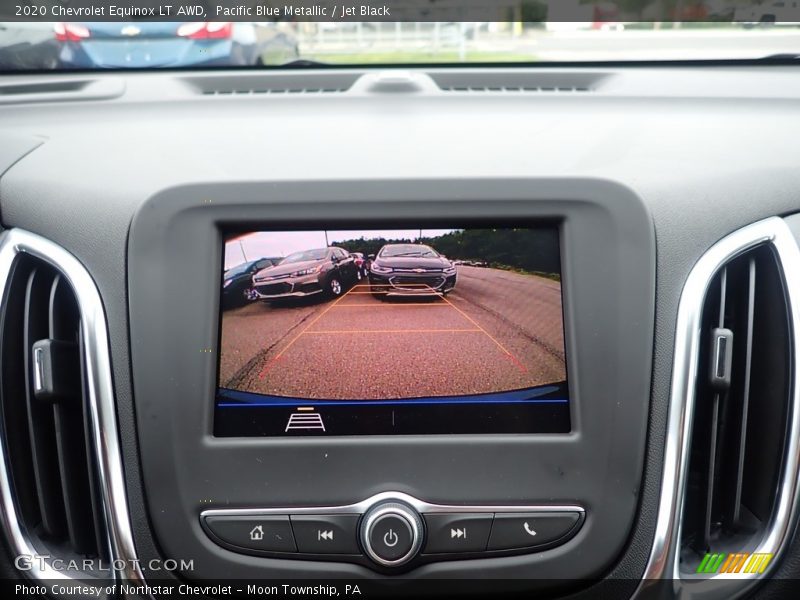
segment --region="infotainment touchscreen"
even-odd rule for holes
[[[508,434],[563,433],[571,431],[565,350],[559,229],[554,224],[519,228],[392,229],[229,232],[225,238],[220,289],[219,365],[214,428],[215,436],[323,436],[417,434]]]

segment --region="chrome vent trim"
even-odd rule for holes
[[[800,468],[800,388],[797,381],[800,363],[800,250],[788,226],[781,218],[772,217],[738,230],[719,241],[700,258],[691,271],[683,289],[678,309],[672,377],[660,497],[655,534],[648,562],[634,598],[657,596],[728,599],[747,593],[762,579],[772,575],[789,543],[797,520],[798,492],[798,472]],[[687,475],[690,455],[689,443],[692,430],[698,369],[702,311],[710,283],[720,268],[739,255],[762,244],[770,244],[774,250],[786,287],[792,353],[790,357],[790,391],[787,418],[788,423],[784,465],[780,476],[775,508],[763,535],[755,547],[741,550],[756,553],[773,553],[774,557],[763,573],[721,574],[699,578],[681,576],[679,565],[679,548]]]
[[[15,259],[24,253],[46,263],[58,271],[71,286],[77,300],[80,317],[86,369],[86,391],[91,431],[89,450],[94,453],[111,560],[125,567],[115,571],[116,576],[135,584],[144,580],[136,555],[128,509],[122,460],[117,426],[106,320],[103,305],[97,288],[89,273],[77,259],[61,247],[46,239],[24,230],[14,229],[0,233],[0,283],[3,288],[4,303]],[[3,439],[0,443],[0,519],[10,545],[11,552],[17,555],[38,555],[35,546],[22,528],[16,510],[9,474],[7,450]],[[71,575],[35,561],[28,575],[40,580],[55,580],[72,579]]]

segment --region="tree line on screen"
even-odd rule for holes
[[[390,243],[422,243],[428,245],[451,260],[482,261],[493,267],[514,269],[530,272],[549,274],[560,274],[560,258],[557,229],[553,228],[546,229],[477,229],[459,230],[436,237],[423,237],[419,239],[408,239],[362,238],[343,241],[335,244],[350,252],[359,252],[365,255],[377,254],[383,245]]]

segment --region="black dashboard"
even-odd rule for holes
[[[119,581],[143,586],[264,581],[348,581],[376,594],[536,592],[552,597],[781,597],[780,579],[795,577],[800,393],[796,388],[798,295],[800,152],[797,66],[640,66],[581,68],[342,70],[122,73],[5,77],[0,85],[0,279],[4,286],[0,347],[3,436],[0,484],[10,569],[19,569],[19,555],[120,560]],[[551,244],[537,246],[537,291],[510,292],[526,273],[503,272],[457,252],[472,236],[500,248],[506,231],[528,231]],[[311,231],[323,252],[297,258],[297,267],[266,266],[243,292],[247,307],[228,310],[224,290],[243,238],[278,256],[311,246]],[[404,231],[417,231],[432,256],[407,263],[385,258]],[[71,576],[105,583],[110,575],[101,569]],[[52,564],[25,573],[49,581]],[[518,233],[504,252],[531,242]],[[359,244],[338,255],[337,239]],[[526,335],[503,337],[524,322]],[[380,250],[361,252],[374,237]],[[379,294],[427,297],[397,300]],[[548,314],[546,332],[535,318]]]

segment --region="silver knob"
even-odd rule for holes
[[[388,501],[376,505],[369,509],[362,520],[361,529],[361,542],[366,554],[379,565],[390,567],[403,565],[415,557],[421,548],[423,537],[423,525],[422,520],[416,510],[403,503]]]

